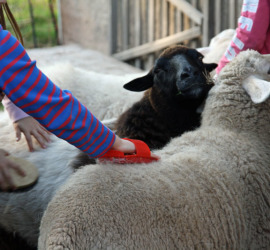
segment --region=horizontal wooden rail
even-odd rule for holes
[[[113,54],[113,55],[116,59],[124,61],[132,59],[160,50],[172,45],[175,44],[191,39],[198,37],[201,35],[201,31],[200,27],[196,26],[187,30],[180,32],[177,33],[161,39],[156,40],[152,42],[146,43],[142,45],[126,50],[125,51]]]

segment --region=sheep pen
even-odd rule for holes
[[[216,84],[210,91],[203,113],[202,126],[195,131],[188,132],[174,139],[161,150],[155,151],[163,159],[159,162],[145,165],[115,165],[111,164],[89,165],[78,171],[62,186],[49,204],[41,222],[39,242],[39,249],[184,249],[267,249],[270,244],[269,230],[270,208],[270,190],[269,186],[270,176],[270,132],[269,128],[270,118],[270,74],[270,59],[252,50],[241,53],[223,69]]]
[[[103,55],[99,52],[88,50],[83,50],[73,45],[55,47],[54,48],[36,49],[30,50],[29,53],[32,58],[37,60],[38,65],[52,80],[63,89],[69,89],[80,100],[101,120],[105,119],[118,117],[119,115],[142,97],[142,93],[138,93],[127,91],[122,88],[123,84],[137,77],[143,76],[144,72],[129,66],[114,59]],[[25,239],[30,246],[36,247],[39,234],[39,227],[41,218],[48,203],[62,184],[70,177],[73,172],[71,165],[78,152],[74,147],[52,135],[52,142],[45,151],[40,149],[38,144],[35,144],[36,151],[32,153],[28,152],[27,146],[25,141],[16,142],[12,124],[5,112],[0,112],[0,147],[5,149],[15,156],[21,157],[30,161],[38,167],[40,176],[38,183],[31,189],[26,192],[20,192],[10,193],[0,192],[0,227],[6,229],[6,231]],[[0,238],[4,240],[3,236],[0,231]],[[215,54],[215,50],[210,53]],[[55,64],[50,64],[53,60]]]

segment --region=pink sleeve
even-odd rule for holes
[[[12,122],[15,122],[19,120],[29,116],[28,114],[27,114],[13,103],[7,96],[5,96],[2,101],[3,106],[4,106],[7,111]]]
[[[219,74],[220,70],[238,54],[242,51],[249,49],[256,50],[260,52],[264,45],[266,38],[269,25],[269,18],[270,0],[244,0],[243,2],[241,15],[238,21],[238,26],[236,30],[236,34],[233,38],[230,44],[225,53],[221,59],[216,69],[216,73]]]

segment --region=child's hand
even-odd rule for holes
[[[16,139],[18,142],[21,138],[21,133],[24,133],[25,138],[28,144],[29,150],[30,152],[34,151],[33,143],[32,141],[32,137],[30,136],[34,136],[42,148],[46,148],[47,143],[51,142],[50,141],[50,132],[49,132],[33,118],[29,116],[15,122],[13,123],[16,134]]]
[[[116,135],[116,139],[111,149],[116,150],[122,152],[126,154],[129,154],[136,153],[136,149],[134,144],[131,142],[127,140],[122,139]],[[151,152],[151,157],[155,158],[159,160],[160,158],[160,157]]]
[[[22,176],[26,176],[25,175],[24,171],[20,168],[20,166],[15,163],[14,163],[7,158],[8,157],[5,157],[9,155],[9,153],[2,149],[0,149],[0,187],[3,191],[4,190],[8,188],[15,188],[13,181],[11,178],[9,170],[12,168],[20,175]]]

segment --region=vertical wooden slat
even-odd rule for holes
[[[215,18],[214,16],[215,20],[214,24],[215,26],[215,34],[216,36],[219,32],[220,34],[221,28],[221,14],[222,16],[221,7],[221,0],[216,0],[215,3]]]
[[[111,0],[111,32],[111,48],[111,52],[112,54],[117,52],[117,0]]]
[[[191,41],[189,46],[192,48],[196,48],[197,46],[198,45],[196,40],[192,40],[194,41]],[[194,8],[197,8],[197,0],[191,0],[191,3]],[[195,25],[195,24],[192,20],[190,23],[191,27],[194,27]]]
[[[148,0],[148,42],[150,42],[154,41],[154,0]],[[148,59],[145,65],[145,69],[148,70],[153,66],[154,62],[154,56],[149,54]]]
[[[186,15],[184,15],[184,30],[188,30],[190,27],[190,20],[188,16]],[[187,46],[188,46],[189,41],[187,40],[183,42],[185,43],[184,44]]]
[[[229,3],[229,28],[235,28],[235,0],[230,0]]]
[[[129,38],[128,40],[129,33],[128,26],[128,0],[122,0],[122,33],[122,41],[123,47],[122,45],[123,50],[125,50],[129,48],[128,43]]]
[[[134,6],[135,2],[132,0],[128,0],[129,16],[128,22],[129,30],[129,48],[131,48],[135,47],[135,39],[134,37],[136,33],[135,30],[135,10],[134,12],[135,7]]]
[[[134,10],[135,26],[134,43],[135,47],[140,45],[140,40],[141,36],[140,27],[141,29],[140,24],[141,21],[140,16],[140,1],[138,0],[136,1],[134,1]],[[140,59],[135,59],[135,66],[139,68],[140,66]]]
[[[175,34],[174,33],[174,6],[171,4],[169,4],[169,35]]]
[[[148,42],[150,42],[154,40],[154,32],[153,34],[154,28],[154,0],[148,0],[148,28],[149,26],[148,31]]]
[[[117,2],[117,6],[115,7],[117,7],[116,11],[117,19],[116,18],[117,22],[117,34],[116,32],[117,38],[117,51],[122,51],[123,49],[122,36],[123,28],[122,28],[123,26],[121,21],[122,11],[122,0],[116,0]]]
[[[181,30],[181,13],[180,11],[176,9],[175,12],[175,22],[174,20],[175,24],[175,32],[180,32]]]
[[[164,37],[168,35],[168,17],[167,13],[168,15],[167,7],[168,3],[167,5],[167,1],[162,1],[162,7],[161,5],[162,11],[162,18],[161,16],[162,20],[162,37]]]
[[[141,41],[142,43],[146,43],[148,41],[147,34],[147,0],[141,0],[141,17],[142,37]]]
[[[155,5],[154,10],[154,39],[156,40],[160,38],[160,24],[159,26],[160,18],[160,0],[155,0],[154,7]]]
[[[203,23],[203,30],[202,28],[203,32],[202,45],[204,47],[208,45],[209,27],[209,0],[204,0],[202,5],[204,18]]]

